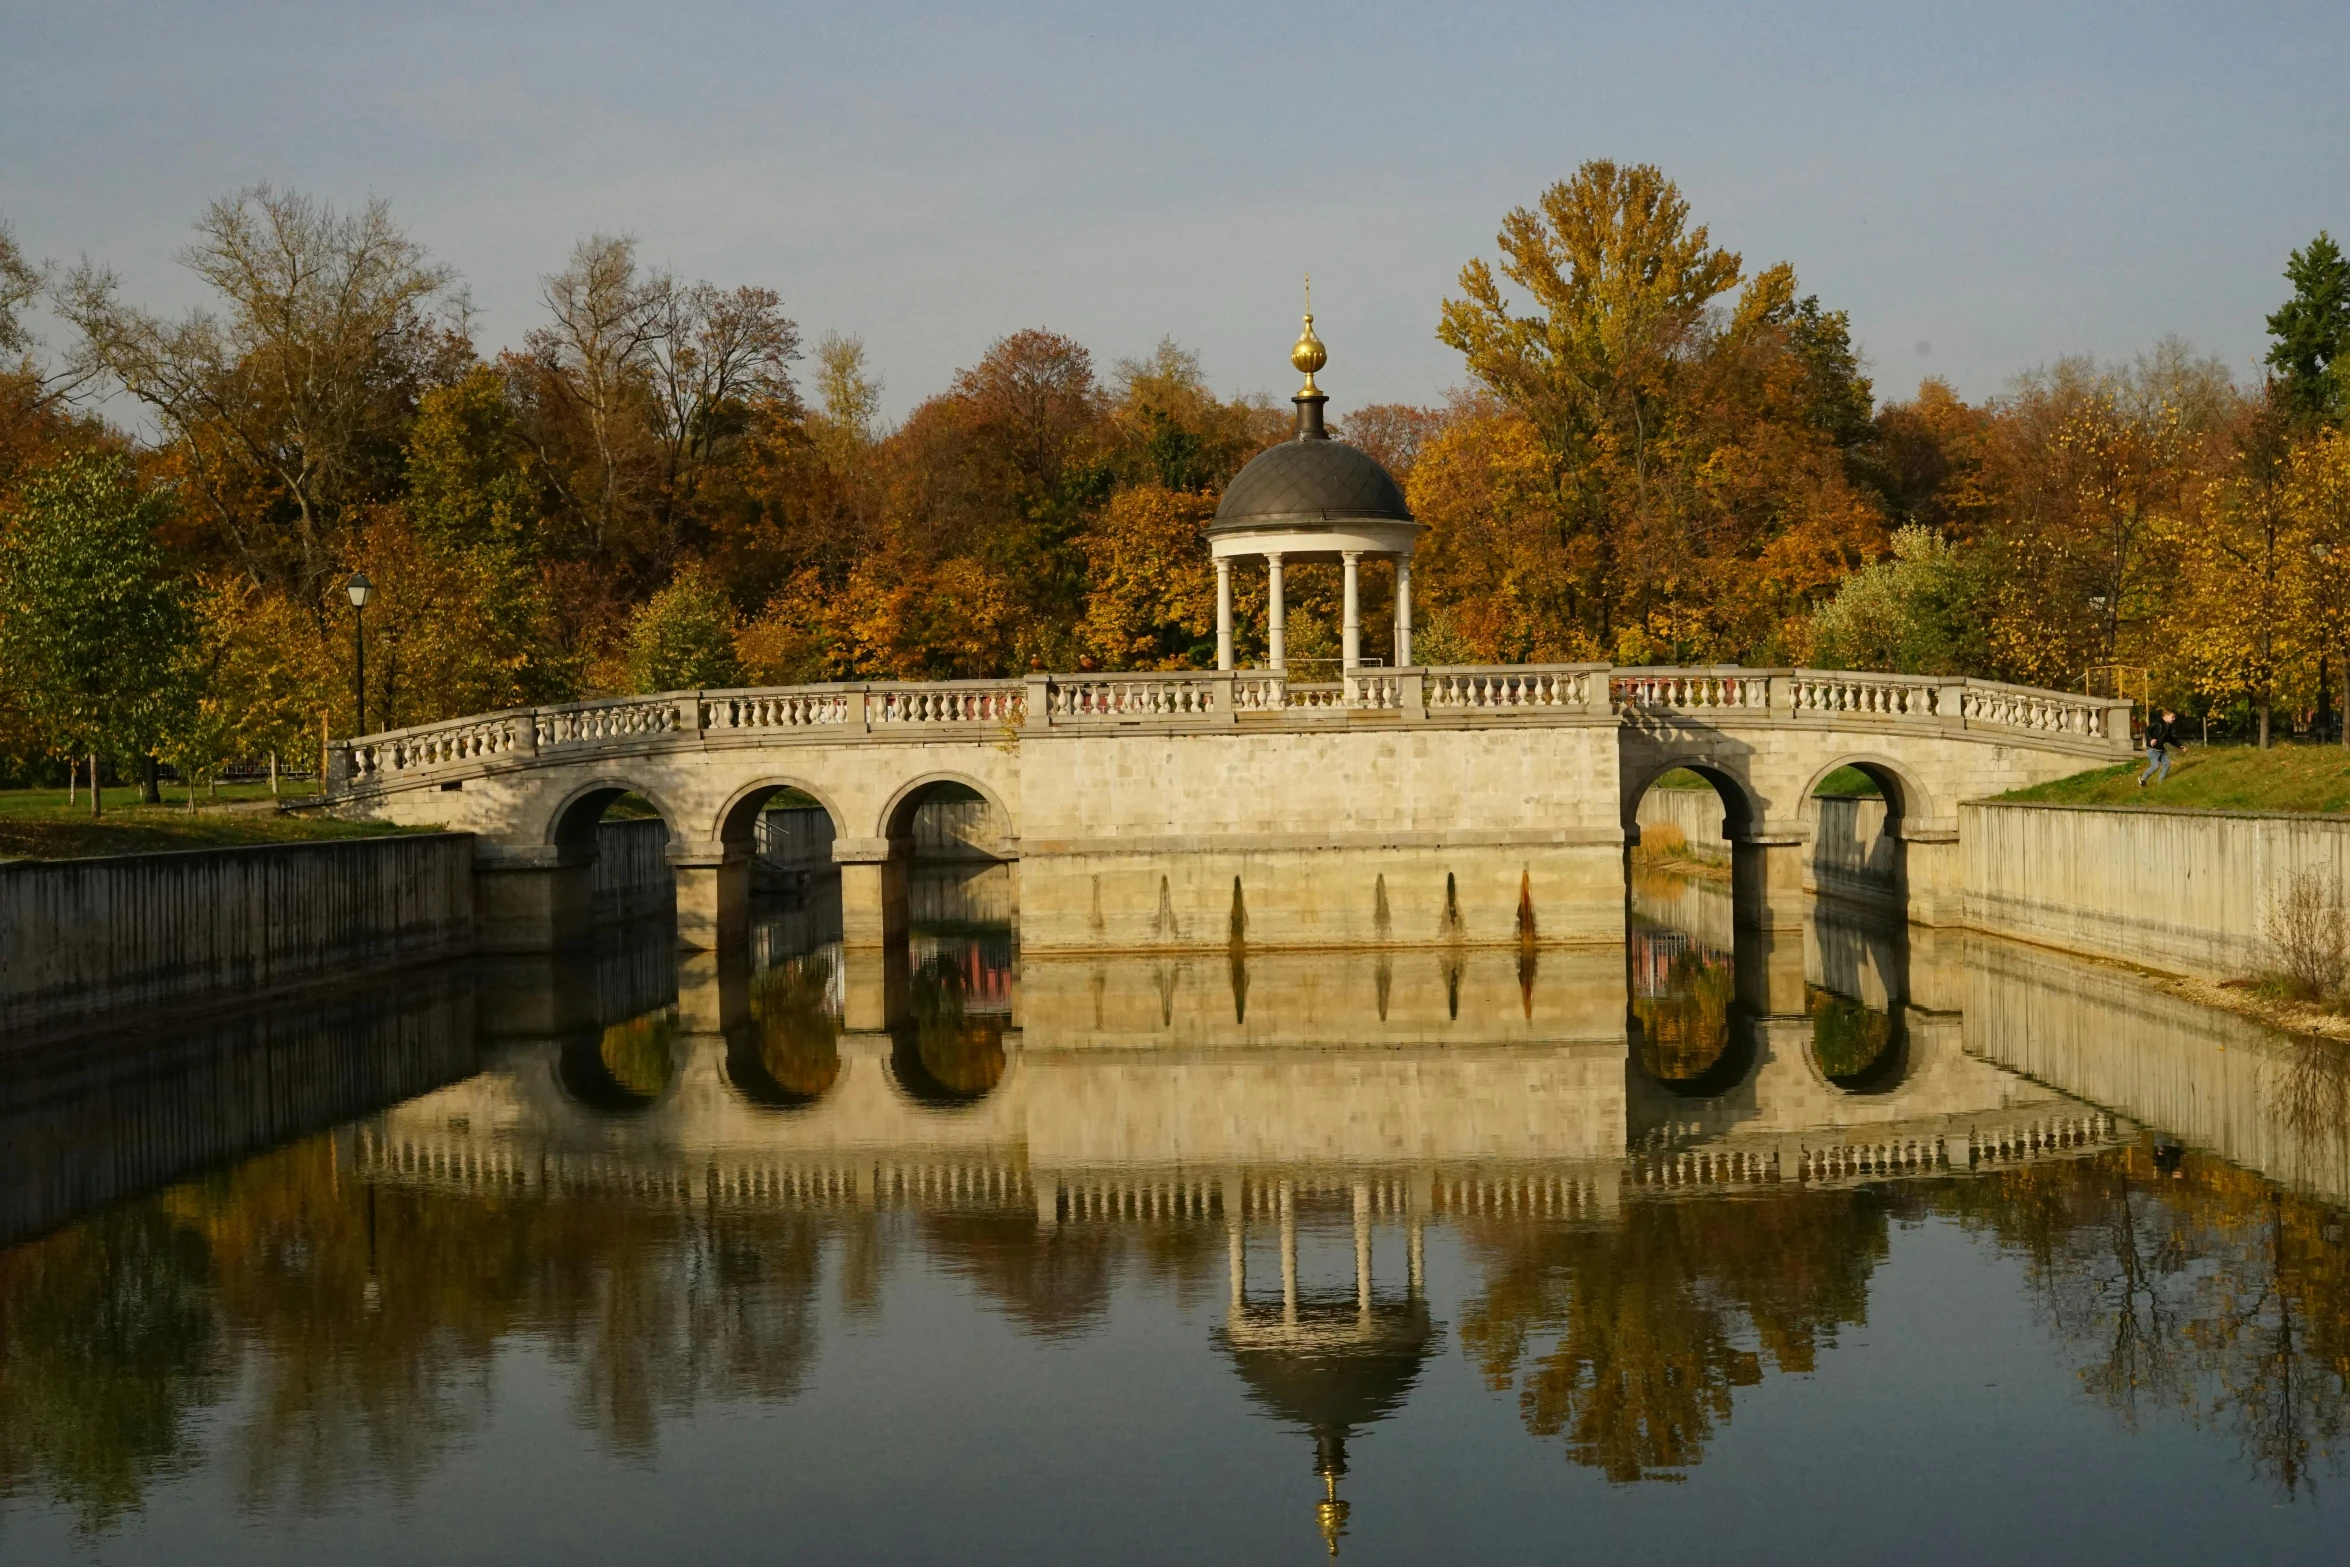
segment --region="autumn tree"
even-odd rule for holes
[[[1653,167],[1594,161],[1503,221],[1500,272],[1478,259],[1460,274],[1461,297],[1445,302],[1438,337],[1464,355],[1472,375],[1523,427],[1539,455],[1545,492],[1523,496],[1512,532],[1530,543],[1539,531],[1556,601],[1537,640],[1577,654],[1618,659],[1769,657],[1803,634],[1809,610],[1838,578],[1883,548],[1881,512],[1851,481],[1857,453],[1868,437],[1871,394],[1841,314],[1800,293],[1783,263],[1746,279],[1740,256],[1715,246],[1674,185]],[[1503,294],[1502,276],[1526,292],[1523,306]],[[1466,603],[1446,595],[1441,606],[1468,616]]]
[[[1167,669],[1211,666],[1215,656],[1216,612],[1214,572],[1203,544],[1203,529],[1214,513],[1207,497],[1157,485],[1141,485],[1119,491],[1080,543],[1088,559],[1088,593],[1081,635],[1084,645],[1107,669]]]
[[[258,577],[313,591],[335,567],[339,543],[355,508],[396,490],[401,431],[418,386],[435,378],[450,349],[425,312],[453,279],[392,221],[381,200],[348,214],[308,197],[259,186],[208,206],[180,260],[220,298],[222,314],[197,309],[174,323],[126,305],[114,273],[86,263],[67,276],[60,307],[80,332],[83,365],[109,377],[153,414],[173,443],[190,491],[207,508],[240,565]]]
[[[692,688],[730,688],[743,683],[735,643],[738,627],[735,609],[721,587],[697,567],[687,567],[642,606],[631,621],[624,647],[626,689],[632,692],[650,693]]]

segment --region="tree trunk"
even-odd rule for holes
[[[79,801],[79,760],[68,756],[68,796],[67,805],[70,810]]]
[[[102,816],[102,789],[99,756],[94,752],[89,755],[89,766],[91,782],[90,799],[92,819]]]
[[[269,754],[270,788],[273,798],[279,796],[280,790],[278,752],[273,748]]]
[[[159,783],[159,767],[155,757],[150,754],[141,759],[141,791],[140,803],[144,805],[161,805],[162,801]]]
[[[2258,705],[2258,748],[2264,751],[2270,748],[2271,740],[2271,702],[2264,698]]]

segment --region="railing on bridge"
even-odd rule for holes
[[[1613,667],[1597,664],[1358,669],[1335,681],[1294,681],[1274,671],[1032,675],[1022,680],[831,684],[777,689],[671,692],[480,715],[357,739],[335,748],[330,785],[337,790],[363,789],[588,747],[636,746],[671,736],[771,740],[901,739],[936,736],[1012,738],[1037,729],[1214,728],[1246,723],[1343,724],[1376,717],[1459,726],[1500,722],[1666,724],[1886,725],[1937,731],[1989,731],[2070,749],[2125,754],[2131,747],[2127,703],[1977,680],[1791,669]]]

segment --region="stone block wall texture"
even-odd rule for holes
[[[164,1007],[222,994],[249,997],[398,962],[465,954],[474,944],[473,840],[467,835],[439,834],[0,866],[0,1043],[104,1014]]]
[[[1976,930],[2212,980],[2246,976],[2264,969],[2266,920],[2270,905],[2297,871],[2312,871],[2330,886],[2350,891],[2350,819],[2262,813],[2136,811],[2124,808],[1982,803],[1962,806],[1967,922]]]

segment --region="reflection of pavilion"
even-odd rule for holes
[[[1352,1433],[1399,1410],[1439,1337],[1423,1297],[1422,1227],[1416,1214],[1407,1227],[1408,1285],[1402,1297],[1374,1290],[1372,1259],[1372,1186],[1363,1180],[1352,1183],[1354,1290],[1351,1297],[1301,1291],[1297,1248],[1299,1193],[1295,1182],[1285,1179],[1225,1193],[1230,1293],[1225,1323],[1215,1336],[1217,1347],[1230,1356],[1251,1397],[1274,1416],[1308,1430],[1315,1437],[1315,1472],[1324,1482],[1324,1498],[1316,1505],[1317,1524],[1331,1555],[1336,1556],[1350,1506],[1336,1494],[1346,1471],[1346,1441]],[[1282,1288],[1279,1302],[1251,1300],[1247,1277],[1247,1219],[1270,1204],[1278,1219]]]

